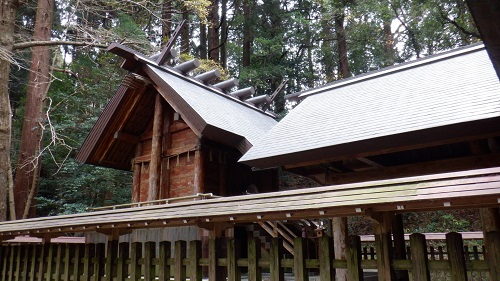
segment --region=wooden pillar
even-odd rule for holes
[[[361,241],[359,236],[351,235],[348,238],[347,256],[347,260],[348,280],[353,281],[359,281],[363,280],[363,271],[361,267],[361,262],[362,258],[361,253]]]
[[[305,238],[298,237],[294,239],[294,245],[293,249],[294,255],[294,280],[299,281],[304,281],[308,280],[308,273],[306,267],[306,241],[304,241],[308,238]]]
[[[191,281],[201,281],[203,276],[202,275],[202,269],[200,265],[199,266],[199,261],[202,255],[201,254],[201,241],[190,241],[190,245],[189,250],[190,252],[189,257],[190,261],[189,270],[189,276]]]
[[[491,231],[487,233],[485,237],[487,242],[486,249],[486,259],[488,263],[490,271],[490,281],[500,281],[500,231]]]
[[[390,281],[396,279],[394,278],[395,274],[391,264],[392,257],[391,254],[393,253],[392,249],[391,228],[391,223],[393,215],[389,213],[380,213],[382,214],[377,214],[373,217],[376,221],[374,224],[375,239],[377,259],[378,277],[378,281]]]
[[[446,234],[446,243],[448,251],[448,260],[450,268],[450,276],[452,281],[467,281],[466,265],[465,261],[463,243],[461,234],[455,232],[451,232]]]
[[[334,251],[335,259],[339,259],[346,260],[346,242],[348,230],[347,221],[347,217],[336,217],[332,219],[332,224],[334,243]],[[336,273],[335,275],[337,281],[348,281],[347,269],[336,269]]]
[[[174,270],[174,279],[177,280],[186,280],[186,272],[185,268],[183,264],[183,261],[186,257],[186,241],[180,240],[174,242],[174,255],[175,259]]]
[[[237,241],[233,238],[229,238],[231,239],[227,239],[226,245],[227,249],[227,276],[228,280],[241,280],[241,273],[238,266],[237,265],[237,260],[239,256],[237,247],[238,247]]]
[[[167,241],[163,241],[159,243],[159,276],[158,280],[161,281],[170,281],[171,272],[170,269],[170,265],[168,265],[168,261],[171,257],[171,242]]]
[[[335,270],[332,266],[332,261],[334,258],[334,250],[332,245],[331,236],[326,236],[318,238],[319,245],[318,252],[320,267],[320,281],[331,281],[335,280]]]
[[[282,266],[281,268],[281,258],[283,251],[283,241],[279,238],[273,238],[271,242],[271,248],[269,252],[270,268],[270,280],[273,281],[284,281],[284,271]]]
[[[170,118],[172,114],[172,109],[168,106],[163,106],[163,125],[162,134],[161,157],[161,173],[160,184],[159,199],[170,198],[170,170],[169,163],[170,159],[168,157],[162,158],[167,155],[167,151],[171,145],[170,122]]]
[[[140,201],[140,195],[141,175],[141,163],[135,163],[134,161],[133,168],[133,177],[132,198],[132,202],[135,203]],[[139,143],[136,146],[135,157],[139,157],[141,155],[142,151],[142,145],[143,144]]]
[[[410,235],[411,256],[412,266],[412,275],[414,280],[425,281],[430,281],[430,272],[428,266],[428,262],[427,249],[426,244],[425,235],[417,233]]]
[[[149,180],[148,201],[154,200],[158,199],[160,184],[161,166],[162,144],[163,115],[162,95],[157,94],[155,100],[155,105],[153,125],[152,144],[150,167]]]
[[[258,281],[262,280],[262,276],[261,269],[258,265],[258,262],[261,255],[261,249],[260,240],[256,240],[258,239],[253,237],[248,239],[248,280],[251,281]]]
[[[487,232],[496,231],[500,231],[500,209],[498,208],[483,208],[481,209],[480,210],[480,215],[482,224],[483,234],[485,238]]]
[[[394,259],[401,260],[406,260],[406,249],[404,233],[403,216],[402,214],[396,214],[393,219],[392,226],[392,232],[394,243]],[[408,271],[405,270],[395,271],[395,276],[396,280],[401,281],[408,281],[409,279]]]
[[[203,160],[203,155],[201,149],[195,151],[195,155],[194,160],[195,161],[194,166],[195,164],[194,171],[194,191],[193,189],[194,194],[199,193],[203,193],[204,191],[204,181]]]

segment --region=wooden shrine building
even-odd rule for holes
[[[132,200],[136,202],[212,193],[216,199],[189,201],[0,223],[0,240],[5,241],[21,234],[43,238],[41,245],[20,245],[5,243],[0,247],[0,280],[90,281],[177,280],[240,280],[243,271],[250,280],[263,280],[263,271],[273,281],[282,281],[288,273],[296,280],[308,280],[310,272],[323,281],[335,280],[336,270],[347,272],[347,280],[363,281],[363,271],[374,270],[379,281],[436,280],[500,280],[500,86],[498,74],[498,9],[482,14],[489,7],[498,7],[498,3],[487,0],[468,3],[487,45],[474,45],[358,76],[287,96],[301,102],[278,124],[268,110],[272,97],[252,97],[252,89],[229,91],[235,85],[234,80],[208,84],[219,76],[214,71],[193,76],[188,74],[199,64],[194,60],[177,65],[165,64],[171,53],[168,47],[160,55],[149,57],[117,44],[110,46],[110,51],[124,58],[123,68],[129,72],[85,141],[77,157],[80,162],[133,171],[134,177]],[[422,234],[414,233],[406,242],[399,217],[401,213],[472,208],[480,209],[483,225],[483,250],[468,251],[459,233],[448,233],[438,256]],[[281,227],[287,221],[345,217],[366,216],[374,220],[374,250],[363,250],[359,236],[349,236],[341,243],[334,244],[331,237],[315,237],[316,251],[312,254],[305,249],[310,237],[298,235],[292,238],[288,255],[283,250],[283,240],[292,235]],[[132,230],[167,228],[174,229],[187,226],[210,232],[205,251],[201,250],[202,242],[181,237],[157,241],[119,241]],[[238,235],[221,240],[218,236],[221,230],[257,224],[272,230],[273,238],[265,250],[259,240],[248,235],[244,245],[237,245]],[[278,191],[277,167],[311,178],[326,186],[290,191]],[[107,244],[50,244],[50,238],[69,233],[85,233],[96,232],[107,235]],[[344,257],[333,252],[338,248],[346,249]]]
[[[133,170],[134,177],[132,201],[136,202],[189,196],[201,193],[212,193],[219,196],[243,195],[249,187],[256,188],[261,192],[278,191],[277,170],[252,172],[249,166],[237,163],[238,159],[259,139],[276,124],[273,114],[260,108],[269,104],[269,99],[250,99],[255,90],[248,88],[229,93],[228,90],[238,84],[234,78],[214,85],[208,84],[220,76],[217,70],[201,74],[194,77],[187,75],[200,64],[196,59],[173,67],[166,65],[161,66],[149,58],[123,46],[113,45],[108,49],[127,59],[122,67],[130,71],[107,106],[82,146],[76,158],[80,162],[118,169]]]

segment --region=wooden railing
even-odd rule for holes
[[[283,248],[279,238],[272,239],[270,253],[264,257],[260,254],[260,243],[255,239],[249,239],[247,245],[239,245],[247,248],[247,255],[241,257],[237,240],[226,238],[226,249],[223,254],[218,246],[223,241],[209,240],[207,246],[208,250],[202,254],[201,241],[149,242],[119,243],[115,241],[108,241],[107,246],[103,243],[97,244],[71,244],[19,245],[3,244],[0,248],[0,281],[27,280],[66,281],[127,281],[152,280],[167,281],[172,277],[176,280],[202,280],[205,276],[214,281],[225,280],[241,280],[241,272],[247,272],[249,281],[262,280],[262,271],[269,272],[269,280],[284,280],[285,271],[293,267],[294,280],[299,281],[309,280],[309,275],[316,275],[318,279],[331,281],[336,268],[347,268],[349,280],[358,281],[363,280],[362,271],[368,269],[377,269],[376,252],[373,259],[364,259],[359,236],[350,236],[348,240],[346,260],[335,259],[332,255],[332,239],[328,237],[317,238],[319,245],[316,257],[306,258],[305,248],[306,238],[294,238],[294,257],[290,259],[283,259]],[[448,236],[446,252],[438,260],[428,256],[429,249],[423,235],[419,234],[412,235],[410,242],[410,254],[408,259],[392,260],[391,264],[394,270],[408,272],[411,280],[427,280],[424,275],[432,276],[430,280],[489,280],[489,261],[484,259],[466,259],[460,234],[453,233]],[[438,277],[461,271],[467,275],[466,279],[444,278]],[[500,232],[493,233],[489,237],[496,239],[500,242]]]
[[[114,205],[101,207],[87,208],[87,211],[98,211],[111,210],[136,207],[156,205],[169,204],[177,202],[189,201],[202,200],[214,198],[219,198],[220,196],[213,195],[212,193],[198,193],[194,195],[163,199],[147,201],[130,203]]]

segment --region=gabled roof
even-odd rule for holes
[[[444,139],[460,138],[469,135],[486,134],[500,131],[500,84],[483,45],[474,45],[401,65],[330,84],[295,95],[305,99],[244,155],[239,161],[249,165],[262,168],[335,158],[344,155],[354,155],[371,151],[438,141]]]
[[[84,142],[76,158],[79,162],[121,169],[130,169],[130,161],[134,156],[136,143],[151,125],[154,105],[154,93],[159,92],[165,100],[182,118],[199,137],[234,147],[244,154],[253,144],[276,124],[273,114],[266,112],[250,104],[224,93],[212,86],[206,85],[167,66],[161,66],[138,53],[123,47],[120,54],[128,59],[124,64],[128,69],[132,63],[134,70],[124,80],[108,104]]]

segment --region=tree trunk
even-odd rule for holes
[[[189,12],[188,10],[184,8],[182,15],[183,20],[186,20],[186,24],[182,27],[181,32],[181,44],[180,53],[183,54],[189,54],[190,37],[189,22]]]
[[[322,13],[321,26],[322,38],[321,53],[323,54],[322,59],[323,64],[326,77],[326,82],[331,82],[335,80],[335,68],[334,55],[332,43],[332,30],[330,24],[331,19],[329,14],[327,10],[323,7]]]
[[[243,35],[243,39],[242,62],[242,67],[250,66],[251,62],[252,44],[253,40],[252,25],[252,18],[251,20],[252,15],[251,6],[252,0],[243,0],[243,14],[244,18]]]
[[[36,196],[36,188],[38,183],[41,160],[38,154],[40,149],[41,141],[43,132],[40,124],[43,119],[43,102],[47,92],[50,81],[49,75],[50,63],[50,48],[47,46],[36,46],[32,48],[32,55],[26,100],[24,117],[21,138],[21,145],[18,158],[18,165],[14,185],[16,212],[17,220],[26,216],[30,208],[30,216],[33,216],[35,209],[31,205],[27,205],[28,201],[34,202],[32,198]],[[54,7],[54,0],[39,0],[36,17],[35,28],[33,38],[36,41],[43,41],[50,40],[52,27],[52,22]]]
[[[8,181],[10,169],[10,154],[11,132],[11,110],[9,96],[9,84],[10,60],[4,56],[11,53],[14,41],[14,31],[16,11],[19,5],[18,1],[10,0],[0,0],[0,53],[0,83],[0,221],[5,221],[7,217],[7,207]]]
[[[344,21],[345,15],[343,11],[334,15],[335,32],[337,37],[338,56],[339,74],[339,79],[347,78],[351,76],[348,64],[347,47],[347,43],[344,25]]]
[[[207,27],[205,23],[200,23],[200,42],[199,51],[200,59],[207,59],[207,33],[206,29]]]
[[[211,0],[211,4],[209,8],[209,13],[208,18],[209,22],[208,33],[208,58],[216,62],[219,62],[219,18],[218,9],[219,5],[218,4],[218,0]]]
[[[173,9],[171,0],[168,0],[163,2],[162,7],[162,36],[161,41],[162,39],[162,44],[160,45],[164,46],[166,42],[170,39],[171,35],[171,30],[172,24],[171,19],[172,21],[172,9]]]
[[[222,68],[227,69],[227,39],[228,35],[227,10],[227,0],[222,0],[221,3],[221,30],[220,57],[220,61]]]
[[[385,20],[383,26],[383,39],[384,47],[385,59],[384,66],[390,66],[394,64],[395,62],[394,38],[394,37],[391,31],[391,21]]]

